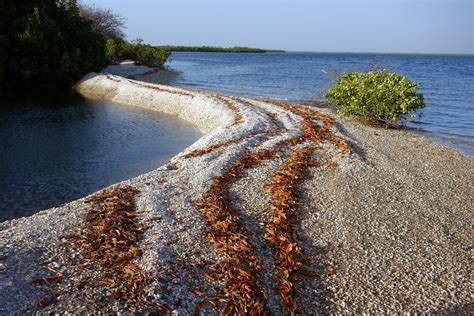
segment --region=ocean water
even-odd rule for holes
[[[421,83],[420,91],[424,94],[427,107],[419,111],[419,117],[407,124],[411,128],[434,138],[434,140],[462,151],[474,157],[474,56],[406,55],[378,54],[307,53],[289,52],[285,53],[248,54],[230,53],[186,53],[178,52],[172,54],[168,67],[179,72],[171,83],[198,88],[254,96],[262,96],[290,100],[307,100],[311,99],[322,100],[326,91],[332,84],[337,74],[348,71],[364,71],[375,68],[385,68],[407,76],[410,79]],[[153,76],[146,80],[153,80]]]
[[[171,157],[190,145],[201,136],[200,132],[192,125],[181,120],[152,111],[148,111],[104,101],[93,101],[72,95],[54,95],[29,98],[13,98],[1,97],[0,102],[0,221],[30,215],[38,211],[77,199],[112,184],[141,174],[154,169],[168,161]]]

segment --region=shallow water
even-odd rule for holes
[[[427,135],[434,136],[435,140],[474,156],[474,81],[474,56],[403,55],[379,54],[300,53],[278,53],[256,54],[222,53],[178,53],[171,54],[170,68],[179,71],[179,75],[170,82],[175,84],[246,95],[286,99],[322,99],[325,92],[332,83],[336,74],[346,71],[367,70],[375,67],[386,68],[408,76],[410,79],[421,83],[421,90],[428,106],[419,112],[421,116],[408,125],[421,130]],[[151,76],[146,80],[154,80]]]
[[[200,133],[194,126],[176,118],[152,111],[138,109],[104,101],[93,101],[70,95],[28,98],[1,98],[0,105],[0,221],[30,215],[37,211],[76,199],[109,185],[141,174],[156,168],[187,147],[200,137]]]

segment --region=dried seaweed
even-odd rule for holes
[[[224,280],[223,296],[218,299],[225,305],[220,313],[227,315],[234,314],[243,314],[260,315],[265,313],[266,297],[262,286],[256,279],[256,274],[261,268],[261,261],[254,253],[254,249],[250,242],[249,234],[240,223],[240,218],[237,211],[231,205],[230,186],[242,176],[245,170],[254,166],[261,161],[269,159],[275,156],[275,151],[262,150],[256,153],[245,151],[244,155],[238,158],[222,175],[215,177],[211,186],[203,198],[196,202],[196,206],[203,212],[210,227],[206,235],[207,240],[225,257],[224,262],[216,266],[212,277]],[[217,305],[215,300],[211,300],[213,305]]]
[[[278,116],[276,113],[268,111],[265,111],[266,114],[272,122],[275,127],[278,127],[284,130],[288,130],[283,126],[282,126],[281,122],[278,121]],[[254,107],[255,105],[239,97],[235,97],[235,96],[231,98],[238,101],[241,103],[246,105],[250,107]]]
[[[234,113],[234,122],[229,126],[234,126],[242,123],[243,122],[243,118],[240,110],[235,104],[235,103],[228,99],[221,96],[217,96],[217,95],[212,97],[226,104],[229,109]]]
[[[277,288],[280,293],[282,302],[286,312],[292,315],[300,309],[300,304],[293,298],[293,294],[297,291],[295,281],[299,280],[296,274],[303,266],[303,256],[301,247],[298,245],[291,222],[296,213],[297,207],[296,185],[300,181],[304,179],[304,172],[310,164],[313,146],[308,146],[292,152],[287,161],[282,168],[273,174],[269,186],[271,192],[273,197],[272,206],[272,222],[266,226],[265,238],[270,244],[274,250],[274,255],[276,263],[276,271],[278,286]]]
[[[169,311],[168,307],[162,304],[158,304],[148,301],[144,292],[155,280],[146,273],[135,263],[135,259],[141,255],[142,251],[137,245],[145,229],[144,225],[139,222],[135,202],[135,197],[139,192],[135,187],[125,186],[105,190],[94,195],[85,201],[91,206],[85,216],[87,224],[75,235],[71,237],[72,245],[81,249],[81,260],[76,264],[101,273],[94,280],[108,287],[110,291],[110,298],[122,301],[154,306],[162,310]]]
[[[248,135],[241,137],[237,139],[233,139],[204,147],[205,148],[195,150],[185,155],[184,154],[184,158],[196,157],[204,155],[222,147],[226,147],[232,144],[238,143],[244,140],[254,136],[253,133],[252,135]]]
[[[225,256],[225,262],[218,266],[213,276],[224,280],[224,295],[210,300],[211,305],[217,307],[219,301],[224,303],[223,314],[243,314],[247,313],[260,314],[264,313],[266,300],[262,287],[256,280],[255,276],[259,271],[263,272],[260,261],[256,256],[248,234],[242,226],[237,211],[231,207],[230,186],[243,175],[244,171],[265,160],[274,158],[277,154],[277,150],[305,143],[310,144],[303,148],[295,150],[289,157],[282,169],[273,174],[270,187],[273,197],[272,207],[273,221],[266,228],[265,238],[274,249],[278,287],[284,310],[293,315],[299,308],[299,304],[293,297],[296,290],[297,272],[301,269],[303,262],[302,251],[296,240],[294,231],[290,221],[296,212],[296,202],[295,187],[304,177],[304,171],[310,164],[311,152],[325,142],[333,143],[342,155],[350,152],[350,147],[341,139],[332,133],[333,121],[330,117],[314,111],[285,103],[275,102],[273,103],[303,117],[301,132],[298,136],[281,142],[273,150],[266,149],[255,152],[247,151],[225,170],[223,174],[214,178],[211,186],[202,199],[197,201],[196,205],[205,215],[210,227],[206,237],[219,252]],[[206,154],[218,147],[205,148]],[[316,123],[321,120],[322,126]]]
[[[301,133],[295,137],[281,142],[272,149],[264,149],[254,152],[247,150],[228,167],[221,175],[215,177],[209,189],[200,200],[196,201],[196,207],[202,211],[210,227],[205,238],[225,257],[208,276],[214,279],[224,280],[223,292],[207,300],[214,308],[221,308],[221,314],[246,314],[259,315],[267,313],[264,287],[256,280],[257,273],[265,273],[250,241],[249,234],[243,226],[237,210],[232,207],[230,191],[231,186],[249,169],[266,160],[272,159],[277,156],[279,150],[301,144],[308,146],[292,151],[283,167],[273,174],[269,187],[273,197],[272,206],[273,221],[266,226],[265,240],[272,246],[276,264],[276,276],[284,310],[293,315],[300,307],[294,296],[297,291],[297,272],[301,270],[304,260],[301,248],[297,242],[294,229],[291,222],[297,210],[296,186],[304,177],[304,173],[311,161],[311,152],[316,149],[324,142],[332,143],[342,155],[350,152],[350,147],[330,130],[335,124],[330,117],[309,109],[281,102],[271,102],[302,117]],[[142,251],[136,246],[145,228],[138,220],[134,199],[138,192],[135,188],[129,186],[106,190],[93,196],[87,201],[91,206],[86,216],[87,228],[74,236],[74,244],[81,248],[82,258],[79,264],[87,268],[98,267],[101,274],[98,280],[112,290],[110,298],[128,302],[153,305],[168,313],[172,310],[166,305],[149,302],[145,295],[145,290],[156,280],[148,275],[134,263]],[[248,135],[238,139],[215,144],[188,154],[184,157],[198,156],[256,135]],[[242,115],[234,103],[224,98],[218,97],[236,114],[233,125],[242,123]],[[280,133],[285,128],[278,125],[276,113],[267,113],[276,126],[270,134]],[[196,307],[195,312],[199,313],[205,301],[203,300]],[[200,289],[196,288],[192,291],[200,297],[204,294]],[[176,275],[171,266],[167,274]],[[154,89],[163,90],[154,86],[149,87]]]
[[[49,303],[48,299],[44,298],[40,298],[39,300],[38,298],[37,305],[38,307],[43,308],[49,305]]]
[[[290,147],[298,144],[309,143],[310,145],[293,152],[280,170],[273,174],[269,187],[273,196],[272,207],[273,217],[272,222],[266,228],[265,239],[272,245],[277,266],[276,270],[278,286],[283,306],[289,314],[294,314],[299,310],[300,306],[293,296],[297,291],[295,282],[298,278],[296,274],[302,267],[304,259],[301,249],[298,245],[291,222],[292,217],[296,214],[297,200],[295,189],[296,184],[304,178],[304,172],[311,163],[311,151],[319,148],[320,144],[326,141],[336,146],[342,156],[352,151],[345,141],[335,135],[331,130],[334,125],[333,120],[328,116],[312,110],[286,103],[273,101],[275,105],[280,106],[302,117],[302,133],[298,136],[278,144],[277,147]],[[316,118],[322,122],[321,126],[316,123]]]
[[[245,140],[256,136],[260,134],[268,134],[266,133],[253,133],[238,138],[225,141],[215,144],[204,147],[205,148],[195,150],[185,155],[184,154],[184,158],[196,157],[204,155],[209,153],[217,149],[241,142]],[[280,125],[277,120],[277,114],[273,113],[267,111],[266,113],[271,120],[273,124],[272,129],[269,133],[273,136],[287,129]],[[237,112],[235,121],[232,125],[240,124],[242,121],[240,110],[236,109],[240,112]],[[235,97],[233,98],[244,104],[253,105],[248,102],[242,100],[239,98]],[[215,97],[224,102],[229,102],[228,100],[217,97]],[[231,109],[235,105],[230,105],[228,104]]]
[[[248,139],[262,135],[275,135],[279,132],[281,132],[277,129],[273,129],[270,133],[268,132],[252,133],[238,138],[225,141],[216,144],[210,145],[200,149],[197,149],[183,156],[184,158],[197,157],[210,153],[220,148],[229,146],[233,144],[236,144]]]
[[[106,75],[106,78],[113,81],[118,82],[120,82],[120,80],[115,78],[110,75]]]
[[[269,117],[270,119],[274,121],[274,122],[278,120],[278,115],[276,113],[270,112],[266,112],[266,113]]]
[[[328,116],[316,111],[303,107],[282,102],[275,101],[271,101],[271,103],[286,109],[303,118],[302,127],[302,138],[295,138],[288,141],[284,144],[280,144],[280,146],[290,146],[306,142],[307,141],[311,141],[317,144],[322,143],[326,141],[336,146],[339,150],[340,154],[346,154],[352,151],[351,150],[350,146],[341,138],[335,135],[331,130],[334,125],[333,119]],[[324,124],[321,126],[316,123],[316,119],[318,119]]]

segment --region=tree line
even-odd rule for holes
[[[223,52],[246,53],[257,53],[278,52],[285,52],[282,50],[272,50],[256,48],[236,46],[234,47],[226,47],[204,46],[171,46],[160,46],[159,47],[168,49],[175,52]]]
[[[116,63],[126,59],[131,59],[138,63],[157,68],[162,68],[172,51],[262,53],[276,51],[245,47],[233,47],[227,48],[208,46],[154,46],[145,44],[139,39],[129,42],[124,39],[125,19],[110,9],[90,7],[79,3],[75,0],[0,0],[0,92],[8,90],[25,90],[49,88],[67,88],[88,72],[101,70],[110,63]]]
[[[15,89],[38,89],[56,87],[67,88],[85,74],[92,71],[99,71],[112,62],[121,59],[129,58],[154,67],[162,67],[169,54],[169,49],[159,48],[144,44],[140,41],[130,43],[123,40],[124,19],[109,9],[99,9],[81,5],[75,0],[0,0],[0,91]]]

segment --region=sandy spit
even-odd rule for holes
[[[292,222],[298,244],[302,248],[308,273],[300,274],[295,299],[301,303],[300,314],[378,313],[421,312],[469,314],[473,312],[474,279],[472,275],[472,255],[474,188],[474,159],[459,152],[434,143],[424,137],[400,130],[384,130],[361,125],[348,119],[341,119],[328,110],[312,108],[336,121],[330,132],[349,144],[353,151],[342,156],[333,144],[324,141],[313,154],[314,161],[333,162],[309,166],[305,178],[299,183],[297,213]],[[143,254],[135,262],[147,273],[158,277],[159,281],[147,290],[148,300],[168,306],[176,314],[187,315],[197,311],[206,314],[218,314],[219,310],[205,301],[223,288],[223,282],[205,277],[210,266],[225,259],[205,238],[209,225],[194,203],[205,194],[215,177],[220,175],[247,150],[273,149],[280,143],[299,135],[302,128],[302,116],[265,100],[234,97],[164,85],[156,85],[105,73],[93,73],[86,76],[75,86],[75,90],[87,97],[105,99],[175,115],[197,125],[204,136],[161,168],[112,186],[130,185],[141,191],[136,199],[139,220],[147,229],[138,244]],[[90,207],[85,198],[26,217],[0,223],[0,314],[48,313],[153,312],[155,307],[118,301],[110,298],[107,286],[99,283],[95,271],[68,266],[68,259],[81,257],[81,250],[70,246],[67,239],[85,227],[85,215]],[[275,281],[275,263],[271,248],[264,238],[265,228],[272,220],[271,195],[267,186],[272,176],[287,160],[289,154],[306,143],[279,150],[276,156],[246,170],[231,187],[232,203],[242,227],[249,233],[251,243],[266,272],[257,276],[267,296],[265,309],[278,316],[284,313]],[[34,281],[51,274],[62,276],[52,284]],[[211,146],[213,150],[199,155],[192,154]],[[120,76],[130,73],[120,70]]]

